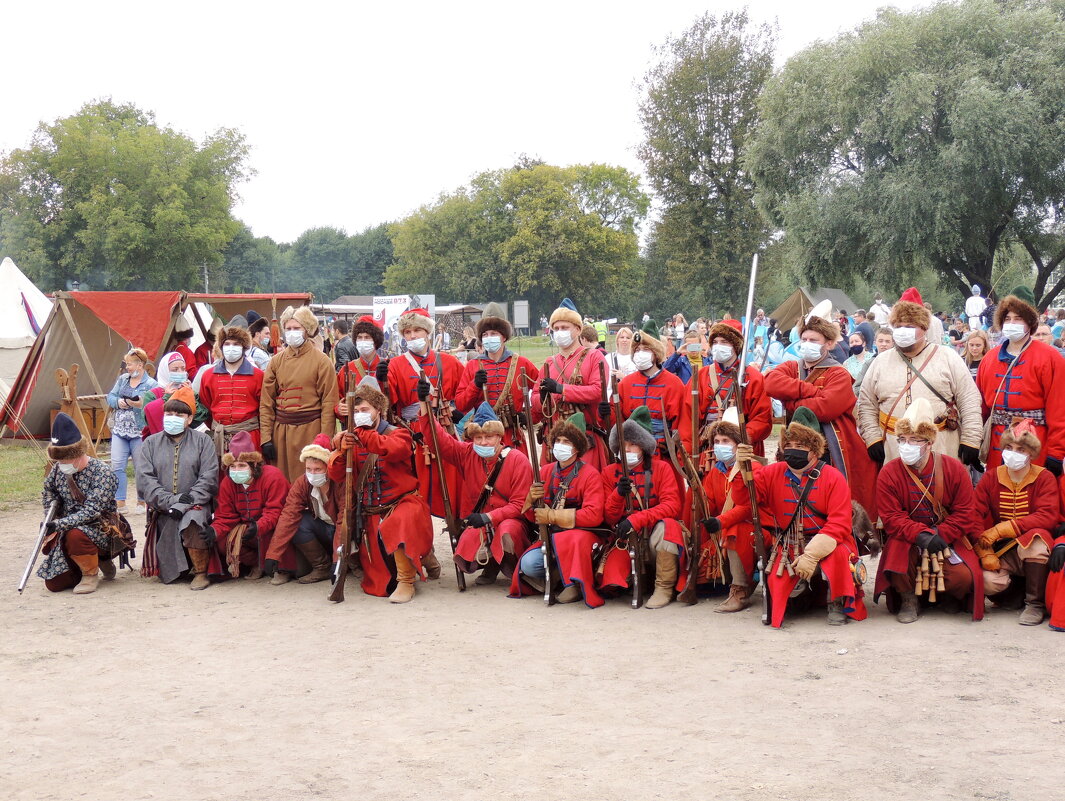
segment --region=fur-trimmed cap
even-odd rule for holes
[[[375,376],[371,374],[367,374],[359,382],[354,392],[354,402],[365,401],[375,408],[382,415],[386,415],[388,410],[389,402],[388,398],[382,392],[380,385]]]
[[[84,454],[87,448],[87,441],[73,419],[65,413],[60,412],[56,416],[51,428],[50,443],[47,449],[49,458],[56,461],[76,458]]]
[[[376,351],[384,345],[384,335],[382,330],[373,317],[368,315],[363,315],[352,325],[351,336],[353,341],[357,340],[359,335],[364,334],[371,336]]]
[[[623,423],[623,430],[626,443],[638,445],[643,453],[646,460],[651,457],[657,449],[657,442],[653,434],[650,410],[645,406],[640,406],[633,410],[628,420]],[[619,446],[617,424],[611,428],[609,436],[609,445],[611,452],[616,454]]]
[[[1026,449],[1033,458],[1039,455],[1042,445],[1035,433],[1034,425],[1030,419],[1021,419],[1010,427],[1006,428],[1001,436],[1000,445],[1001,449],[1022,447]]]
[[[419,308],[408,310],[401,314],[397,321],[397,330],[402,334],[405,330],[412,329],[418,329],[423,330],[431,335],[435,329],[435,325],[427,309]]]
[[[183,315],[179,315],[175,322],[174,329],[174,337],[177,339],[186,339],[191,337],[193,333],[193,330],[191,325]]]
[[[588,450],[589,445],[586,433],[586,425],[583,413],[577,412],[570,417],[555,424],[550,433],[550,440],[552,444],[560,437],[564,437],[572,443],[578,456],[584,453]]]
[[[724,320],[711,326],[707,334],[708,341],[712,345],[715,337],[724,338],[730,346],[731,345],[737,355],[743,353],[743,336],[738,326],[740,325],[738,321],[728,320]]]
[[[892,308],[889,318],[891,328],[902,327],[909,327],[920,328],[927,331],[931,324],[931,314],[923,305],[922,297],[916,288],[910,287],[902,293],[900,299]]]
[[[231,340],[239,344],[244,350],[248,350],[251,346],[251,336],[245,328],[234,326],[229,326],[221,329],[219,333],[216,342],[220,345],[227,340]]]
[[[299,459],[302,462],[309,458],[317,459],[327,464],[331,451],[331,443],[329,437],[324,434],[319,434],[314,439],[312,443],[306,446],[301,450]]]
[[[923,397],[917,397],[906,410],[903,416],[896,421],[895,428],[895,436],[914,436],[922,438],[930,442],[935,442],[938,430],[935,424],[933,410],[928,400]]]
[[[263,330],[269,327],[270,323],[268,319],[259,316],[255,321],[250,323],[248,329],[249,335],[253,337]]]
[[[794,413],[790,422],[781,438],[781,448],[788,444],[795,447],[808,450],[819,458],[825,452],[826,442],[824,437],[820,432],[820,424],[813,412],[805,406],[800,406]]]
[[[722,419],[712,424],[708,429],[707,434],[709,442],[712,444],[715,436],[720,435],[727,437],[738,443],[742,442],[742,435],[738,425],[725,419]]]
[[[994,321],[995,327],[1001,330],[1006,315],[1011,312],[1020,316],[1027,326],[1029,335],[1037,331],[1039,316],[1037,310],[1030,304],[1016,295],[1012,294],[1002,299],[995,308]]]
[[[664,362],[666,355],[666,347],[659,339],[645,331],[642,330],[635,333],[633,337],[633,352],[638,344],[650,349],[654,355],[656,364],[660,366]]]
[[[482,337],[485,331],[490,329],[499,332],[506,342],[513,337],[513,329],[502,306],[494,302],[490,302],[485,307],[482,313],[482,317],[476,322],[475,333],[478,339]]]
[[[262,455],[255,447],[253,439],[248,432],[238,432],[232,437],[228,451],[222,457],[222,465],[228,468],[235,462],[262,463],[263,459]]]
[[[552,326],[559,321],[564,321],[570,323],[579,329],[583,328],[584,323],[572,300],[564,298],[559,307],[554,310],[550,316],[549,325]]]
[[[492,407],[486,402],[482,402],[475,410],[473,418],[466,423],[463,433],[464,439],[471,440],[477,434],[504,436],[505,430],[503,424],[495,413]]]
[[[818,316],[812,316],[807,319],[800,320],[798,328],[798,333],[800,337],[806,331],[814,331],[824,337],[829,345],[840,339],[840,329],[837,324]]]
[[[282,313],[279,321],[281,329],[284,330],[285,324],[290,320],[294,319],[304,327],[308,339],[312,338],[317,334],[319,326],[318,320],[309,306],[303,306],[295,307],[289,306]]]

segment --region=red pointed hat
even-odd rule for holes
[[[923,300],[918,290],[914,287],[910,287],[901,294],[900,301],[906,301],[915,303],[919,305],[923,305]]]
[[[358,319],[357,323],[368,323],[380,328],[382,327],[374,317],[370,315],[363,315]]]
[[[740,321],[735,319],[728,318],[721,320],[721,324],[730,326],[738,331],[742,334],[742,325]]]

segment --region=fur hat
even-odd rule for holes
[[[726,340],[733,348],[737,355],[743,353],[743,335],[737,327],[739,321],[722,321],[713,325],[709,330],[707,336],[711,346],[715,337],[720,337]]]
[[[190,413],[195,414],[197,407],[196,397],[192,389],[188,386],[182,386],[169,396],[166,402],[175,401],[179,401],[183,403],[190,409]]]
[[[798,333],[800,337],[804,332],[809,330],[818,333],[824,337],[829,345],[840,339],[840,329],[837,324],[818,316],[812,316],[807,319],[800,319],[798,327]]]
[[[300,453],[299,460],[302,462],[309,458],[317,459],[327,464],[331,451],[331,443],[329,437],[324,434],[319,434],[314,439],[312,443],[304,447]]]
[[[928,400],[922,397],[917,397],[909,406],[902,417],[896,422],[895,429],[896,436],[916,436],[925,439],[929,442],[935,442],[938,430],[934,422],[933,410]]]
[[[309,306],[303,306],[295,307],[289,306],[282,313],[280,319],[280,326],[283,331],[287,322],[294,319],[304,327],[308,339],[313,338],[317,333],[319,326],[318,320]]]
[[[401,333],[406,330],[411,328],[424,330],[430,335],[435,331],[435,326],[434,322],[426,309],[419,308],[408,310],[401,314],[397,321],[397,330]]]
[[[270,323],[266,318],[258,317],[255,321],[250,323],[248,328],[248,332],[251,337],[253,337],[263,330],[269,327]]]
[[[372,338],[375,349],[380,349],[384,343],[384,335],[382,330],[372,316],[366,315],[362,315],[354,324],[351,331],[351,335],[353,342],[361,334],[368,334]]]
[[[586,425],[583,413],[577,412],[570,417],[555,424],[550,433],[550,440],[552,444],[558,437],[564,437],[572,443],[578,456],[586,452],[589,446],[586,433]]]
[[[666,355],[666,349],[664,343],[651,334],[642,330],[635,333],[633,337],[633,351],[635,351],[635,347],[639,345],[647,347],[653,352],[656,363],[660,366],[664,362]]]
[[[808,450],[819,457],[825,452],[826,442],[824,437],[820,432],[820,424],[815,415],[806,406],[800,406],[795,412],[780,441],[782,449],[786,443],[796,447]]]
[[[727,420],[722,419],[712,424],[707,431],[709,441],[712,445],[715,436],[720,435],[728,437],[738,444],[742,441],[742,435],[738,425]]]
[[[490,302],[485,307],[482,313],[482,317],[476,322],[475,333],[479,340],[484,334],[484,330],[492,329],[500,333],[505,341],[510,340],[513,336],[513,329],[506,317],[505,310],[498,303]]]
[[[647,406],[638,406],[630,415],[623,425],[623,430],[626,443],[638,445],[643,453],[646,460],[651,457],[657,449],[657,442],[653,434],[650,411]],[[612,452],[616,454],[619,446],[617,425],[611,428],[609,436],[609,446]]]
[[[892,308],[889,319],[891,328],[902,327],[909,327],[920,328],[927,331],[931,324],[931,314],[923,305],[923,301],[920,294],[916,288],[910,287],[903,293],[899,300]]]
[[[193,333],[192,326],[184,316],[185,315],[179,315],[175,322],[174,329],[174,337],[177,339],[186,339],[191,337]]]
[[[564,321],[570,323],[579,329],[583,328],[584,323],[573,302],[568,298],[564,298],[559,307],[553,311],[550,317],[549,325],[553,326],[557,321]]]
[[[356,402],[365,401],[378,410],[381,415],[386,415],[388,410],[389,402],[388,398],[384,395],[379,384],[374,375],[368,373],[358,384],[354,393],[354,399]]]
[[[217,340],[219,345],[227,340],[231,340],[237,342],[245,351],[251,347],[251,336],[245,328],[236,326],[223,327],[218,335]]]
[[[237,461],[251,463],[262,463],[263,457],[256,449],[249,433],[243,431],[237,433],[232,437],[228,451],[223,455],[221,460],[224,467],[228,467]]]
[[[1030,419],[1021,419],[1010,427],[1006,428],[1001,436],[1000,445],[1002,449],[1009,447],[1022,447],[1029,451],[1033,458],[1038,456],[1041,450],[1041,442],[1035,434],[1034,426]]]
[[[84,454],[87,448],[87,441],[73,419],[65,413],[60,412],[56,416],[51,428],[50,443],[47,449],[49,458],[56,461],[76,458]]]
[[[505,429],[492,407],[487,402],[482,402],[476,409],[473,417],[465,426],[463,434],[465,439],[470,440],[477,434],[494,435],[503,436]]]
[[[1016,295],[1012,294],[1002,299],[995,308],[994,321],[995,327],[1001,330],[1006,315],[1011,312],[1020,316],[1027,326],[1029,334],[1035,333],[1038,327],[1039,316],[1037,310],[1030,304]]]

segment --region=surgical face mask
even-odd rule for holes
[[[250,482],[251,474],[251,470],[245,470],[229,469],[229,476],[233,482],[239,485],[245,485]]]
[[[555,330],[552,335],[555,343],[558,347],[563,348],[569,347],[572,343],[573,339],[571,332],[567,330]]]
[[[801,341],[798,346],[798,354],[803,360],[811,362],[817,361],[821,359],[823,351],[822,346],[814,342],[808,341]]]
[[[376,349],[373,342],[374,341],[358,340],[355,344],[357,350],[360,355],[365,356],[372,354]]]
[[[899,443],[898,448],[900,457],[905,464],[911,466],[916,464],[921,460],[922,454],[922,446],[918,444]]]
[[[1005,323],[1002,327],[1002,334],[1012,342],[1018,341],[1024,338],[1028,333],[1027,327],[1022,323]]]
[[[165,432],[170,435],[177,435],[182,433],[185,429],[186,417],[177,415],[164,414],[163,421],[163,427]]]
[[[711,355],[713,360],[721,364],[725,364],[733,359],[735,355],[735,350],[730,344],[714,344],[711,348]]]
[[[481,341],[485,349],[488,353],[496,353],[502,347],[502,338],[499,336],[484,336]]]
[[[327,476],[326,473],[313,473],[306,470],[305,474],[308,481],[313,487],[319,487],[325,484],[327,480]]]
[[[67,475],[71,475],[77,472],[76,466],[72,463],[68,463],[60,462],[58,464],[58,468],[63,474]]]
[[[265,348],[269,346],[271,342],[271,339],[269,335],[266,335],[261,338],[260,343],[261,341],[261,347]]]
[[[716,444],[713,446],[715,459],[722,462],[730,463],[734,460],[735,454],[735,449],[732,445]]]
[[[810,455],[808,451],[800,449],[792,449],[790,448],[783,451],[784,460],[788,466],[794,470],[800,470],[808,465]]]
[[[633,362],[637,369],[642,371],[650,369],[654,364],[654,357],[651,352],[644,350],[638,350],[632,357]]]
[[[552,454],[558,462],[566,462],[574,456],[574,448],[570,445],[562,443],[554,443],[552,450]]]
[[[917,342],[916,328],[910,327],[902,327],[893,329],[892,334],[893,340],[896,346],[900,348],[907,348],[912,346]]]
[[[354,412],[353,417],[353,422],[356,427],[371,427],[373,424],[373,418],[371,413],[367,412]]]
[[[861,354],[865,349],[863,345],[860,344],[850,345],[849,351],[852,355],[856,356]]]
[[[224,345],[222,349],[223,355],[226,362],[233,363],[240,361],[243,356],[243,348],[237,345],[233,346]]]
[[[305,339],[304,333],[299,330],[286,330],[284,334],[286,343],[289,347],[299,347],[304,343]]]
[[[689,342],[685,344],[685,348],[687,352],[692,353],[697,353],[701,350],[702,346],[699,342],[695,341],[696,342]]]
[[[420,337],[415,339],[406,341],[408,349],[412,352],[420,355],[425,353],[427,349],[427,341],[425,337]]]
[[[495,447],[490,445],[475,445],[473,447],[476,454],[482,458],[492,458],[495,454]]]
[[[629,467],[634,467],[642,461],[642,454],[636,453],[626,452],[625,457],[626,457],[626,461]]]
[[[1025,468],[1029,461],[1029,457],[1025,454],[1011,450],[1002,450],[1002,460],[1009,470],[1019,471]]]
[[[184,383],[188,378],[187,372],[170,372],[170,379],[172,383],[178,383],[176,384]]]

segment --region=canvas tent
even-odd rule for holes
[[[776,319],[778,328],[783,331],[787,331],[793,328],[800,318],[809,312],[817,303],[827,299],[832,303],[834,310],[845,309],[848,313],[852,313],[860,307],[841,290],[830,288],[822,288],[812,291],[799,287],[776,309],[769,316]]]
[[[52,309],[52,302],[15,264],[10,258],[4,258],[0,265],[0,386],[12,384],[24,360]]]
[[[206,304],[224,321],[253,309],[268,319],[288,306],[310,303],[310,293],[285,293],[236,295],[214,294],[190,294],[180,291],[161,292],[57,292],[54,306],[12,386],[8,401],[0,411],[0,426],[5,426],[19,436],[47,437],[50,425],[50,411],[59,406],[59,389],[53,378],[56,369],[80,364],[79,393],[83,406],[104,407],[104,396],[109,391],[122,367],[122,357],[132,345],[143,348],[152,361],[157,361],[172,343],[172,333],[178,316],[185,313],[191,304]],[[210,318],[198,320],[193,312],[193,329],[203,336],[210,325]]]

